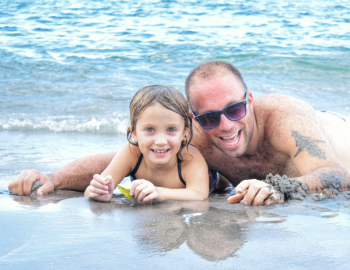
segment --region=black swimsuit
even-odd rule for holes
[[[131,181],[135,180],[136,179],[135,175],[137,171],[138,170],[142,160],[143,156],[143,154],[141,153],[137,162],[137,163],[135,167],[129,175],[131,179]],[[186,186],[186,183],[182,177],[181,172],[181,161],[177,156],[178,168],[178,174],[181,182]]]

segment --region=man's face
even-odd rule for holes
[[[198,115],[208,112],[221,110],[226,107],[234,103],[243,101],[245,97],[245,90],[242,84],[233,75],[229,74],[222,77],[213,78],[202,81],[195,81],[190,88],[190,100],[194,113]],[[242,119],[235,121],[231,121],[223,114],[221,114],[220,123],[218,126],[212,129],[203,129],[195,119],[194,125],[203,132],[200,132],[207,137],[211,143],[227,156],[230,157],[239,157],[245,153],[253,133],[254,126],[254,122],[252,114],[252,97],[249,93],[249,104],[246,105],[247,113]]]

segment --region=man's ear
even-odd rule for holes
[[[253,96],[251,92],[249,90],[248,93],[248,100],[249,104],[253,104]]]
[[[192,119],[193,120],[195,120],[195,118],[192,111],[190,110],[189,112],[190,116]]]

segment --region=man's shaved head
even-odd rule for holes
[[[242,85],[246,92],[247,88],[240,73],[234,66],[227,62],[221,61],[212,61],[203,64],[195,68],[188,76],[186,80],[185,88],[186,96],[191,108],[192,108],[190,100],[190,96],[189,92],[190,86],[199,83],[203,83],[203,81],[218,77],[222,77],[226,75],[232,74]]]

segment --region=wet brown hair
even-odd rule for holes
[[[241,74],[236,67],[229,63],[224,61],[211,61],[200,65],[194,69],[192,71],[188,76],[186,80],[185,87],[186,96],[189,103],[190,108],[191,106],[190,97],[189,90],[190,92],[190,87],[194,79],[198,77],[200,79],[208,79],[212,78],[216,76],[220,76],[228,74],[231,74],[238,79],[241,83],[244,89],[247,91],[247,87],[245,83]]]
[[[138,90],[132,99],[129,106],[130,112],[130,125],[127,131],[127,138],[130,144],[137,146],[139,145],[133,138],[132,134],[136,128],[137,119],[144,109],[157,103],[174,112],[179,114],[183,118],[185,126],[184,128],[189,134],[189,139],[186,135],[186,140],[182,141],[180,149],[178,154],[182,161],[181,151],[184,147],[189,145],[191,140],[193,136],[192,125],[192,120],[189,113],[189,105],[186,99],[180,92],[175,89],[171,87],[160,85],[153,85],[144,87]]]

